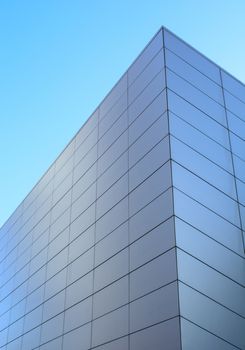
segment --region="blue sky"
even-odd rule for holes
[[[191,0],[125,0],[121,1],[103,0],[1,0],[0,5],[0,173],[0,227],[30,190],[110,89],[162,24],[167,27],[245,83],[245,20],[245,0],[207,0],[203,1]]]

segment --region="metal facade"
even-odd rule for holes
[[[4,225],[0,233],[0,350],[89,350],[179,350],[220,350],[245,349],[245,290],[244,235],[245,219],[245,86],[167,30],[162,27],[139,56]]]

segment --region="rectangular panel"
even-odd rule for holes
[[[197,324],[206,329],[210,332],[231,343],[241,348],[243,347],[245,340],[245,335],[244,331],[245,323],[245,319],[233,313],[227,309],[201,294],[181,283],[179,284],[180,288],[179,292],[180,294],[180,312],[182,316]],[[212,319],[212,322],[209,320]]]
[[[225,276],[223,274],[219,273],[211,267],[194,258],[194,257],[188,254],[181,250],[177,249],[178,278],[183,282],[193,288],[204,294],[209,297],[213,300],[219,303],[244,317],[245,315],[245,306],[244,302],[245,298],[245,291],[243,287],[236,283],[235,283]]]
[[[179,57],[167,49],[165,50],[166,60],[166,66],[175,73],[181,77],[186,80],[219,103],[223,105],[224,103],[222,90],[221,86],[216,83],[203,74],[188,63],[183,60]]]
[[[102,102],[99,107],[99,116],[100,120],[105,116],[119,98],[127,88],[127,76],[128,75],[124,74],[115,85],[111,90],[106,96]]]
[[[215,119],[222,124],[224,124],[225,116],[225,112],[224,107],[219,104],[199,90],[183,79],[181,78],[171,71],[167,69],[167,74],[168,88],[173,91],[186,100],[194,105],[203,112],[209,116]]]
[[[22,284],[16,289],[11,290],[12,294],[12,300],[16,302],[16,303],[22,300],[26,295],[27,291],[27,287],[28,281],[26,281]]]
[[[95,145],[84,157],[77,165],[74,169],[73,178],[74,183],[76,183],[89,169],[96,161],[97,159],[97,145]]]
[[[89,208],[85,210],[82,214],[71,223],[70,228],[70,237],[72,240],[90,227],[95,221],[95,204],[92,204]]]
[[[65,307],[68,308],[86,298],[92,294],[93,286],[93,273],[91,272],[72,284],[66,288],[66,303]]]
[[[49,261],[51,259],[67,246],[69,242],[69,228],[67,228],[59,234],[53,241],[51,241],[48,247],[48,257]]]
[[[241,160],[245,161],[245,151],[244,153],[245,145],[245,140],[243,140],[235,135],[236,134],[230,133],[231,145],[232,152],[237,155],[237,156],[241,158]]]
[[[96,242],[101,239],[114,230],[128,219],[128,198],[125,198],[116,205],[109,211],[96,222]]]
[[[53,221],[57,220],[59,216],[61,216],[68,208],[71,204],[71,190],[70,190],[55,204],[52,208],[51,214],[52,220]]]
[[[99,125],[99,138],[100,138],[104,135],[106,131],[110,129],[111,127],[125,111],[127,107],[127,92],[124,92],[122,96],[116,101],[114,101],[114,105],[112,107],[104,117],[100,120]]]
[[[51,278],[51,279],[46,282],[45,287],[45,299],[47,299],[51,297],[55,294],[61,290],[65,288],[66,284],[66,269],[64,269],[62,270]]]
[[[16,274],[15,274],[13,278],[14,278],[14,284],[15,288],[22,284],[27,278],[28,280],[29,274],[28,267],[30,266],[26,265],[24,267],[18,270]]]
[[[235,155],[233,155],[234,168],[236,177],[237,177],[244,182],[245,182],[245,162],[241,159]]]
[[[67,279],[67,283],[70,284],[89,272],[93,269],[94,254],[94,250],[95,249],[91,248],[80,256],[70,264],[69,264],[67,268],[68,270]]]
[[[154,259],[146,264],[135,270],[130,273],[130,299],[131,301],[157,289],[177,279],[176,260],[176,252],[175,247],[169,251]]]
[[[72,191],[72,200],[73,202],[81,196],[92,184],[92,183],[96,181],[96,173],[97,165],[95,162],[95,164],[91,166],[85,174],[75,183],[74,183]]]
[[[96,126],[98,122],[98,110],[96,110],[84,123],[82,127],[80,129],[75,136],[75,145],[77,149],[84,141]]]
[[[224,88],[229,91],[235,96],[244,102],[245,102],[245,86],[237,79],[228,73],[222,70],[221,71],[223,86]]]
[[[56,221],[51,224],[50,229],[49,240],[53,240],[54,238],[58,236],[58,234],[64,230],[66,228],[67,228],[70,223],[70,208],[68,208]]]
[[[130,350],[147,350],[151,349],[158,350],[162,350],[163,348],[166,350],[181,350],[180,339],[180,335],[179,318],[175,318],[147,328],[141,331],[134,333],[130,336]]]
[[[119,339],[108,342],[103,345],[96,347],[97,350],[115,350],[113,349],[120,350],[128,350],[129,348],[129,336],[125,336],[120,338]]]
[[[61,314],[42,324],[41,331],[41,343],[44,343],[53,339],[61,335],[63,330],[63,320],[64,314]]]
[[[166,137],[162,140],[131,168],[129,172],[129,191],[133,190],[137,186],[158,169],[170,158],[169,143],[169,139],[170,138]]]
[[[45,264],[47,263],[47,252],[48,248],[46,247],[32,259],[30,265],[30,269],[29,274],[31,275],[33,274]]]
[[[133,332],[150,326],[154,324],[168,319],[174,317],[178,315],[178,305],[177,284],[174,282],[143,297],[136,300],[130,304],[130,331]]]
[[[65,164],[72,156],[74,151],[75,143],[75,139],[72,139],[70,142],[62,152],[56,160],[55,163],[55,170],[56,172],[60,170]]]
[[[91,338],[91,323],[89,323],[85,325],[65,334],[63,338],[63,345],[62,349],[65,350],[71,350],[69,349],[76,350],[87,350],[90,348]]]
[[[76,150],[74,156],[74,166],[76,166],[88,153],[97,142],[98,140],[98,125],[88,136],[84,141]]]
[[[148,85],[143,91],[134,101],[129,107],[128,109],[129,123],[130,123],[138,117],[157,96],[158,94],[164,90],[165,86],[165,73],[162,69],[162,71],[155,76],[155,77]]]
[[[75,201],[72,203],[71,210],[71,221],[73,221],[80,215],[91,205],[95,202],[96,198],[96,183],[94,183]]]
[[[165,46],[190,64],[197,69],[209,77],[220,85],[221,85],[219,67],[212,62],[210,60],[194,49],[192,47],[170,32],[164,28],[164,38]]]
[[[38,222],[36,226],[34,227],[32,233],[33,231],[33,242],[39,237],[41,233],[42,233],[47,229],[48,229],[50,221],[51,214],[49,211],[47,214],[45,210],[45,214],[40,216],[41,218]],[[51,207],[51,196],[49,200],[48,198],[48,202],[50,203],[50,209]],[[46,202],[45,203],[46,205]]]
[[[93,319],[101,316],[128,303],[129,301],[129,280],[128,275],[115,282],[107,287],[96,293],[93,297]]]
[[[67,247],[59,253],[53,258],[48,262],[47,267],[47,279],[51,278],[52,276],[61,270],[66,266],[68,259],[68,247]]]
[[[200,153],[216,164],[232,174],[233,174],[232,160],[230,151],[224,148],[220,145],[208,137],[173,114],[170,114],[170,133],[196,151]]]
[[[42,303],[44,299],[44,295],[45,287],[46,286],[42,285],[27,296],[26,301],[26,313],[29,312],[34,309]]]
[[[164,57],[163,50],[160,50],[156,55],[140,74],[138,76],[134,82],[129,86],[128,91],[128,101],[130,105],[135,99],[159,72],[163,69],[164,65]]]
[[[67,332],[84,324],[92,320],[92,297],[90,297],[70,308],[65,311],[64,328],[64,332]]]
[[[172,189],[169,189],[145,207],[135,215],[129,219],[130,243],[139,238],[152,229],[172,216],[173,214]]]
[[[12,350],[19,349],[21,346],[21,337],[19,337],[19,338],[7,344],[9,345],[6,346],[6,350]]]
[[[94,225],[93,225],[89,228],[70,243],[69,250],[69,258],[68,256],[69,262],[70,262],[76,259],[77,258],[90,248],[91,248],[94,243],[95,229]]]
[[[73,158],[70,158],[60,170],[56,173],[55,172],[54,183],[54,188],[56,188],[71,172],[73,167]]]
[[[176,242],[177,246],[181,248],[190,254],[231,279],[241,285],[245,285],[245,263],[243,257],[239,256],[210,238],[200,232],[193,227],[176,218]],[[239,246],[242,248],[242,245]]]
[[[94,291],[97,291],[103,288],[111,283],[116,280],[119,279],[128,273],[129,269],[129,262],[128,253],[129,255],[128,249],[124,249],[124,250],[120,252],[116,255],[109,259],[94,270]]]
[[[96,217],[99,218],[105,214],[107,212],[126,196],[128,193],[128,174],[127,174],[123,176],[104,193],[101,197],[97,199],[96,213]]]
[[[116,121],[112,126],[111,128],[106,131],[106,133],[102,136],[98,142],[98,156],[100,157],[115,141],[127,128],[128,127],[128,123],[127,112],[124,112]]]
[[[25,312],[25,308],[26,300],[24,299],[18,303],[17,304],[12,306],[10,314],[10,323],[14,322],[18,319],[24,316]],[[10,300],[11,296],[8,297],[8,298],[2,301],[1,302],[1,314],[3,314],[11,307]]]
[[[18,245],[18,259],[24,252],[27,256],[28,252],[29,251],[26,251],[30,246],[32,243],[32,236],[31,232],[27,234]],[[15,255],[14,253],[15,257],[13,258],[16,258],[16,253]]]
[[[129,68],[128,73],[128,80],[130,86],[132,83],[140,73],[149,63],[156,54],[162,48],[163,44],[163,38],[162,29],[159,30],[159,31],[149,43],[143,51],[137,58]]]
[[[137,240],[132,244],[130,246],[130,269],[131,271],[135,269],[173,247],[175,244],[174,221],[172,217],[163,223],[159,225],[146,234],[138,240]]]
[[[130,168],[132,166],[142,158],[158,143],[168,134],[168,121],[166,115],[163,115],[148,129],[146,131],[139,139],[137,139],[135,143],[133,143],[129,149],[129,164]]]
[[[150,202],[170,187],[172,183],[171,180],[170,161],[169,163],[164,164],[161,168],[154,173],[143,182],[129,194],[129,210],[131,216],[135,214],[144,207]]]
[[[28,350],[32,350],[33,349],[39,345],[40,333],[41,328],[39,327],[36,328],[28,333],[24,334],[22,340],[22,349]]]
[[[224,94],[225,98],[226,108],[233,113],[243,120],[245,121],[245,103],[242,102],[242,101],[235,97],[231,94],[228,91],[224,90]]]
[[[7,312],[0,317],[0,328],[1,330],[5,329],[8,325],[10,315],[10,311]]]
[[[22,334],[23,328],[24,318],[21,318],[21,319],[17,321],[9,326],[8,335],[8,341],[11,341],[17,338]]]
[[[108,167],[112,165],[127,148],[128,146],[128,135],[126,130],[111,146],[99,159],[98,162],[98,176],[99,176],[104,172],[105,172]]]
[[[181,318],[181,330],[182,350],[197,350],[195,349],[203,350],[209,349],[216,350],[234,350],[238,348],[232,346],[232,345],[211,333],[198,326],[193,323],[188,321],[185,319]]]
[[[240,221],[237,203],[229,197],[224,194],[195,175],[173,161],[172,163],[173,185],[180,190],[203,205],[209,208],[213,211],[221,216],[235,225],[239,227]],[[219,204],[222,203],[222,205]]]
[[[245,140],[245,121],[244,121],[232,113],[228,111],[227,112],[228,124],[231,131],[244,140]],[[245,107],[244,108],[245,110]]]
[[[166,96],[166,89],[156,97],[152,102],[141,114],[141,115],[132,122],[129,127],[129,143],[130,145],[135,141],[154,123],[165,111],[167,107]]]
[[[55,203],[56,203],[70,190],[72,186],[72,173],[70,173],[54,190],[52,197],[52,204]],[[45,202],[47,204],[49,205],[49,201],[47,201],[47,203]],[[50,201],[50,206],[51,204],[51,200]],[[51,197],[49,198],[51,199]],[[46,213],[46,210],[45,211]]]
[[[123,336],[128,333],[128,306],[123,306],[125,307],[120,308],[115,311],[93,321],[93,326],[92,324],[93,329],[92,346],[97,346],[106,342]]]
[[[126,151],[97,179],[97,196],[99,197],[110,187],[122,176],[128,171],[128,152]]]
[[[240,214],[241,218],[241,222],[243,231],[245,231],[245,206],[241,205],[239,205]]]
[[[243,205],[244,207],[245,205],[245,183],[237,179],[236,180],[237,189],[238,199],[239,203]]]
[[[0,346],[2,347],[4,348],[2,349],[6,350],[6,347],[3,347],[7,342],[8,332],[8,328],[3,329],[5,330],[0,331]]]
[[[41,324],[42,320],[42,307],[40,306],[29,313],[25,315],[24,325],[23,332],[25,333],[36,327]]]
[[[61,336],[57,338],[48,342],[47,343],[40,346],[40,350],[50,350],[50,347],[53,350],[60,350],[62,346],[62,338]]]
[[[63,187],[63,183],[67,181],[67,179],[65,179],[60,186],[59,185],[57,191],[53,192],[53,195],[51,195],[51,192],[49,196],[41,205],[31,218],[30,222],[33,224],[31,228],[29,227],[30,232],[31,230],[35,232],[37,231],[37,227],[45,216],[50,216],[50,210],[55,202],[55,196],[58,192],[58,200],[63,196],[66,191],[65,192],[61,194],[61,188]],[[21,230],[22,231],[24,235],[26,233],[26,229],[23,225],[20,232],[19,230],[19,234],[21,234]],[[60,194],[60,198],[59,196]]]
[[[42,285],[45,282],[46,266],[44,266],[29,278],[28,283],[28,293],[30,293],[35,289]]]
[[[234,176],[230,174],[210,161],[199,153],[174,137],[170,137],[171,147],[171,156],[176,162],[189,170],[221,191],[228,195],[235,200],[237,199]]]
[[[95,245],[95,266],[97,266],[117,253],[128,245],[128,221],[118,227],[112,232],[101,240]]]

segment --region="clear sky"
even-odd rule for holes
[[[245,83],[245,0],[150,0],[0,0],[0,227],[30,190],[110,89],[159,28],[164,25]]]

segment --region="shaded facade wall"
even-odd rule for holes
[[[162,29],[161,30],[113,89],[1,230],[1,288],[0,349],[38,349],[42,350],[69,349],[139,349],[160,348],[164,342],[170,349],[178,349],[180,344],[176,257],[172,196],[168,125]]]
[[[169,114],[173,185],[178,277],[181,323],[182,349],[245,349],[245,294],[244,233],[244,215],[245,191],[245,87],[218,67],[184,43],[166,31],[164,37],[165,45],[167,93]]]
[[[161,29],[111,91],[62,153],[1,229],[0,244],[0,348],[4,350],[21,349],[55,350],[60,349],[138,350],[161,349],[244,349],[244,296],[244,228],[245,138],[245,87],[214,64],[167,31]]]

